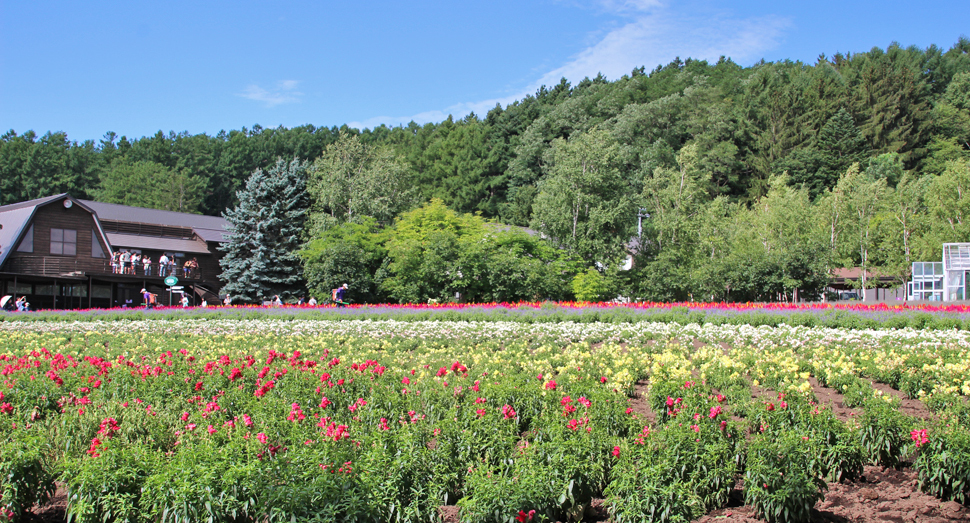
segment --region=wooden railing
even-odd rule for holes
[[[109,275],[114,273],[110,261],[106,259],[102,260],[64,256],[17,255],[8,259],[4,267],[4,272],[28,275],[49,276],[64,276]],[[143,264],[138,264],[134,273],[126,274],[133,277],[159,277],[158,264],[152,263],[148,276],[144,275]],[[181,267],[169,267],[163,275],[174,275],[182,279],[186,278]],[[200,275],[197,270],[188,275],[188,279],[198,279]]]

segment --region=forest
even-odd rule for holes
[[[301,261],[308,290],[323,295],[347,277],[358,283],[358,299],[374,301],[561,299],[600,299],[620,295],[638,299],[723,301],[820,299],[834,267],[863,267],[859,288],[871,288],[876,274],[907,280],[910,262],[939,260],[943,242],[970,241],[969,199],[962,197],[970,187],[970,39],[962,38],[949,49],[890,46],[852,54],[820,55],[813,65],[797,61],[761,62],[745,68],[724,57],[716,62],[678,59],[649,71],[641,67],[614,81],[600,76],[571,85],[567,80],[488,113],[434,123],[359,130],[343,127],[245,128],[211,135],[168,132],[134,139],[108,132],[99,140],[72,141],[62,132],[9,131],[0,138],[0,205],[62,192],[106,202],[215,215],[234,209],[252,173],[295,161],[306,174],[306,214],[301,229]]]

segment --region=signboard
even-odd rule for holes
[[[178,278],[174,276],[169,276],[164,279],[164,283],[169,286],[173,286],[177,284],[178,282]]]

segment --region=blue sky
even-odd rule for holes
[[[0,0],[0,131],[65,131],[71,140],[100,139],[108,130],[133,138],[168,131],[211,134],[259,124],[265,127],[304,125],[368,127],[439,121],[450,114],[460,117],[473,111],[482,116],[498,103],[504,105],[565,77],[573,82],[601,73],[613,80],[642,65],[649,70],[678,56],[714,60],[723,54],[746,66],[761,60],[793,59],[814,63],[820,53],[861,52],[896,41],[905,46],[950,48],[962,34],[970,36],[970,10],[964,1],[910,2],[895,1],[733,2],[706,0],[535,0],[475,2],[375,1],[191,1],[145,2]]]

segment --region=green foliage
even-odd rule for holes
[[[606,277],[595,268],[590,268],[584,273],[577,274],[572,281],[572,289],[577,301],[602,301],[608,298],[609,286]]]
[[[197,213],[201,202],[203,182],[199,177],[189,175],[182,171],[177,171],[155,162],[147,161],[128,163],[119,159],[107,170],[102,173],[99,187],[94,193],[95,199],[102,202],[188,213]]]
[[[815,449],[798,431],[786,431],[756,438],[749,444],[747,458],[747,470],[745,474],[745,502],[755,507],[758,514],[770,523],[808,523],[811,519],[811,508],[822,498],[826,483],[811,464],[815,459]]]
[[[48,443],[39,431],[21,432],[5,434],[0,443],[0,520],[15,521],[25,517],[35,504],[44,505],[55,493],[55,472]]]
[[[254,171],[247,182],[245,190],[238,192],[239,202],[236,208],[226,211],[225,217],[230,223],[231,230],[227,242],[221,247],[226,253],[219,263],[223,271],[220,277],[226,284],[221,292],[231,294],[237,302],[258,302],[279,294],[283,299],[300,295],[303,282],[301,260],[298,253],[309,203],[306,191],[306,164],[295,159],[288,163],[279,158],[271,169]]]
[[[624,242],[630,238],[636,205],[630,194],[630,187],[622,176],[619,163],[619,146],[606,131],[592,130],[584,133],[574,135],[568,140],[555,140],[546,156],[546,176],[538,187],[539,191],[533,204],[532,228],[544,233],[557,245],[575,253],[589,263],[598,262],[609,265],[624,255]]]
[[[478,216],[460,215],[449,209],[438,199],[427,205],[404,214],[393,226],[384,232],[387,261],[379,272],[384,278],[378,289],[400,302],[450,301],[454,300],[507,302],[523,300],[564,299],[570,294],[569,283],[577,269],[577,263],[571,256],[550,246],[522,231],[487,223]]]
[[[919,445],[917,460],[912,464],[919,473],[919,488],[925,492],[944,500],[952,500],[965,505],[970,499],[970,433],[964,425],[948,425],[926,429],[928,442]],[[919,434],[913,434],[913,440],[919,438]]]
[[[329,298],[332,290],[345,283],[351,287],[347,299],[354,303],[369,303],[382,302],[384,297],[380,290],[381,264],[385,257],[376,222],[372,217],[358,217],[357,222],[347,222],[331,227],[308,242],[300,253],[304,264],[304,273],[310,293],[320,300]]]
[[[874,398],[865,403],[864,413],[859,421],[860,425],[860,442],[870,463],[877,464],[884,467],[897,467],[900,462],[900,457],[909,437],[909,429],[913,424],[911,420],[899,411],[898,405],[886,402],[879,398]]]
[[[414,201],[414,190],[412,176],[403,160],[397,156],[390,147],[366,144],[358,135],[342,134],[336,142],[327,146],[322,155],[309,167],[307,188],[312,197],[314,211],[311,216],[311,229],[323,227],[329,219],[341,222],[352,221],[362,216],[370,217],[384,224],[389,224],[398,213],[409,209]]]

